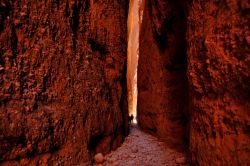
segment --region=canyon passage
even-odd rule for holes
[[[119,165],[157,165],[250,166],[250,30],[250,2],[246,0],[119,0],[41,0],[37,1],[25,0],[0,0],[0,165],[8,166],[17,165]],[[135,117],[133,121],[129,118],[131,114]]]

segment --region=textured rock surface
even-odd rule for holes
[[[131,130],[131,132],[125,140],[122,146],[113,151],[109,154],[105,156],[104,166],[145,166],[182,166],[186,165],[186,155],[185,151],[179,151],[171,148],[163,142],[154,136],[149,134],[142,131],[135,125]]]
[[[151,130],[167,141],[173,144],[183,144],[184,138],[186,120],[187,98],[186,58],[186,42],[185,38],[186,28],[186,17],[184,4],[174,0],[167,1],[159,0],[147,0],[145,4],[140,34],[140,40],[138,72],[138,118],[139,124],[142,128]]]
[[[0,129],[0,162],[9,161],[1,164],[26,164],[30,165],[43,164],[63,164],[70,165],[88,162],[94,151],[104,153],[116,147],[122,142],[126,128],[123,124],[127,117],[124,109],[126,105],[126,91],[122,89],[121,83],[126,85],[125,80],[126,75],[125,68],[127,32],[127,0],[113,1],[104,0],[98,1],[69,0],[17,1],[0,0]]]
[[[188,73],[190,89],[190,97],[191,101],[190,108],[192,116],[191,117],[190,149],[192,157],[192,162],[197,165],[250,165],[250,98],[250,46],[250,33],[249,29],[250,21],[250,4],[248,0],[207,1],[194,0],[189,10],[188,27],[187,40],[188,38],[188,57],[189,65]]]
[[[250,9],[249,1],[245,0],[210,1],[198,0],[194,0],[186,6],[184,1],[169,1],[157,0],[159,1],[147,0],[145,4],[144,14],[140,37],[140,49],[138,75],[138,114],[139,124],[144,128],[155,132],[159,135],[165,137],[168,141],[180,144],[183,140],[185,119],[190,119],[186,133],[190,134],[190,143],[191,164],[196,165],[250,165],[250,136],[249,132],[250,116],[249,112],[250,104],[250,74],[249,70],[250,66],[250,30],[249,32],[250,19],[249,15]],[[186,59],[188,59],[188,87],[186,81]],[[187,103],[187,94],[190,100]],[[184,43],[187,43],[187,51]]]
[[[103,163],[104,161],[104,157],[102,153],[99,153],[95,155],[94,158],[95,162],[98,163]]]

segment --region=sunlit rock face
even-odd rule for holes
[[[129,115],[133,114],[135,117],[137,113],[137,75],[138,57],[139,49],[138,51],[139,45],[139,40],[140,16],[140,6],[142,6],[142,2],[139,0],[130,0],[129,12],[128,19],[128,49],[127,74],[128,94]]]
[[[126,109],[126,90],[124,90],[126,78],[127,34],[127,16],[128,2],[124,0],[114,0],[110,1],[104,0],[97,1],[89,0],[63,0],[15,1],[1,0],[0,5],[0,125],[0,161],[5,164],[49,165],[54,165],[59,162],[65,165],[75,165],[90,161],[93,152],[106,152],[117,147],[122,142],[126,128],[124,120],[127,116]]]
[[[184,144],[187,119],[187,97],[188,93],[186,71],[186,41],[185,37],[186,31],[186,17],[185,4],[174,0],[167,1],[161,0],[146,0],[144,9],[139,41],[139,53],[138,76],[138,123],[143,128],[152,131],[162,138],[169,142],[174,146]]]
[[[250,71],[249,73],[250,65],[250,42],[249,38],[250,34],[249,28],[250,22],[249,14],[250,8],[249,0],[208,1],[194,0],[189,9],[187,37],[188,41],[188,59],[189,63],[188,68],[188,74],[190,89],[190,108],[191,116],[190,143],[190,149],[192,162],[196,165],[250,165],[250,134],[249,130],[250,118]]]

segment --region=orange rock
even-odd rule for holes
[[[95,155],[94,158],[95,162],[98,163],[103,163],[104,161],[104,157],[102,153],[99,153]]]

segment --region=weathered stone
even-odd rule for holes
[[[184,144],[184,140],[187,123],[188,89],[188,84],[186,74],[187,65],[186,48],[186,23],[185,4],[175,0],[163,1],[165,0],[146,0],[145,4],[140,34],[138,72],[138,122],[141,127],[155,133],[169,142],[180,145]]]
[[[250,105],[250,86],[249,58],[250,50],[249,45],[245,39],[250,33],[250,19],[249,15],[250,3],[244,0],[211,1],[199,0],[193,0],[189,8],[188,27],[187,32],[188,52],[188,72],[190,96],[190,111],[192,116],[190,118],[190,145],[191,161],[193,165],[201,165],[205,166],[214,165],[250,165],[250,135],[249,131],[250,117],[249,111]]]
[[[249,46],[249,14],[250,5],[247,0],[212,1],[198,0],[189,1],[179,0],[171,0],[167,1],[161,0],[147,0],[145,5],[141,30],[140,39],[138,75],[138,122],[141,127],[156,134],[165,139],[170,145],[188,143],[190,151],[192,165],[249,165],[250,161],[249,127],[250,119],[249,113],[250,103],[250,88],[249,55],[250,51]]]
[[[103,163],[104,161],[104,157],[102,153],[99,153],[95,155],[94,158],[95,162],[98,163]]]
[[[9,163],[4,161],[8,160],[19,165],[22,158],[26,158],[31,165],[35,165],[36,161],[42,160],[47,165],[53,165],[64,159],[64,165],[76,165],[92,160],[92,154],[102,150],[106,152],[119,146],[128,130],[126,119],[127,115],[126,100],[126,86],[127,24],[128,0],[99,1],[81,0],[56,0],[48,1],[44,0],[34,1],[11,1],[1,0],[0,5],[0,129],[0,162]],[[51,157],[45,157],[48,153]]]

